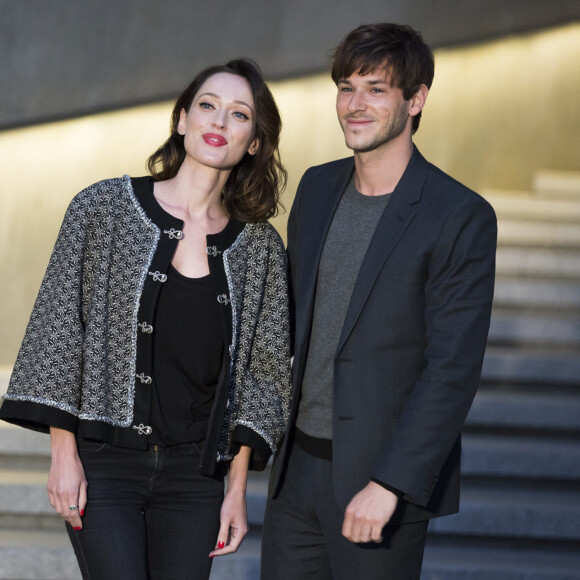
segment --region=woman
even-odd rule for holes
[[[248,468],[263,469],[283,432],[289,408],[290,357],[285,255],[281,239],[265,220],[277,213],[279,190],[285,185],[286,173],[279,159],[278,145],[281,121],[273,98],[254,62],[242,59],[207,69],[197,76],[178,99],[172,113],[170,138],[147,162],[152,177],[111,179],[94,184],[77,195],[69,206],[22,345],[0,413],[0,418],[33,429],[50,431],[52,460],[47,489],[52,506],[64,518],[84,579],[208,578],[212,557],[235,552],[247,530],[245,491]],[[224,476],[229,467],[228,488],[224,498]]]

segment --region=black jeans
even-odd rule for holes
[[[292,447],[283,485],[276,499],[268,499],[262,533],[261,580],[419,580],[428,522],[422,522],[384,527],[382,543],[352,543],[342,536],[343,511],[336,502],[333,486],[332,462],[312,456],[294,443]]]
[[[79,441],[79,452],[88,483],[88,500],[83,519],[83,530],[75,531],[67,523],[67,528],[84,580],[111,580],[119,577],[125,580],[168,580],[205,579],[209,577],[212,562],[208,555],[215,545],[219,528],[219,514],[223,496],[224,483],[222,477],[215,479],[199,474],[200,452],[195,443],[169,447],[153,447],[147,451],[124,449],[97,442]]]

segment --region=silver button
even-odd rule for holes
[[[229,345],[229,347],[228,348],[230,357],[233,356],[234,351],[235,349],[234,350],[234,345]]]
[[[141,383],[147,384],[151,384],[152,383],[152,379],[151,377],[144,374],[145,373],[141,373],[136,375],[137,376],[135,377],[139,379]]]
[[[153,277],[153,281],[163,283],[167,281],[167,275],[158,271],[152,272],[147,273]]]
[[[211,257],[215,257],[220,254],[221,254],[221,251],[216,248],[218,247],[214,246],[208,246],[206,249],[207,254],[213,256]]]
[[[222,294],[218,296],[217,299],[220,304],[228,305],[230,302],[227,295],[226,294]]]
[[[133,429],[137,430],[138,434],[141,435],[149,435],[152,433],[152,429],[150,426],[146,426],[142,423],[138,425],[133,425]]]
[[[137,325],[141,330],[143,333],[151,334],[153,331],[153,326],[148,324],[146,323],[148,322],[142,322]]]
[[[179,240],[183,238],[184,235],[182,231],[172,228],[169,230],[164,230],[164,232],[163,233],[168,235],[170,240],[171,239],[175,239]]]

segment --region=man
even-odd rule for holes
[[[335,50],[332,75],[338,89],[336,108],[347,145],[355,156],[309,169],[301,181],[289,219],[288,242],[295,320],[294,397],[289,430],[273,466],[263,532],[262,580],[321,579],[419,579],[428,519],[458,511],[459,489],[460,432],[478,385],[488,329],[493,292],[497,224],[493,210],[483,199],[426,161],[412,143],[434,75],[433,55],[418,33],[406,26],[379,24],[357,27]]]

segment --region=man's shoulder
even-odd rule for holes
[[[459,203],[463,203],[487,206],[491,206],[482,196],[469,187],[447,173],[429,161],[425,161],[428,166],[428,174],[425,186],[425,190],[426,194],[444,198],[455,205]]]
[[[332,175],[344,171],[352,171],[354,168],[354,158],[350,156],[342,159],[335,160],[311,167],[307,169],[303,176],[303,180],[315,180],[328,175]]]

